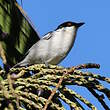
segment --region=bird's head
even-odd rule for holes
[[[73,28],[77,29],[84,24],[86,23],[83,22],[77,23],[69,21],[68,21],[66,22],[65,22],[59,25],[56,30],[64,28],[68,27],[67,28],[68,28],[71,27],[69,28]]]
[[[77,23],[69,21],[68,21],[66,22],[65,22],[61,24],[57,27],[55,31],[58,32],[61,37],[66,38],[64,37],[68,38],[68,39],[73,41],[74,40],[75,40],[78,28],[84,24],[84,22]]]

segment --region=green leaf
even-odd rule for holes
[[[11,66],[11,67],[15,64],[21,60],[27,50],[35,43],[39,40],[39,37],[37,33],[32,25],[28,19],[22,8],[20,7],[16,1],[17,0],[0,0],[0,51],[0,55],[2,59],[4,64],[7,65],[7,64]]]

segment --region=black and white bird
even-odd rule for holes
[[[44,63],[57,65],[58,64],[67,56],[71,49],[74,44],[76,36],[76,35],[78,28],[84,24],[83,22],[79,23],[74,23],[76,22],[67,21],[69,22],[65,22],[59,25],[56,29],[56,30],[53,31],[48,33],[41,39],[30,48],[27,53],[25,58],[20,62],[15,65],[14,67],[30,65],[35,64],[40,64]]]

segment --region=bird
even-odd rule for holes
[[[14,67],[18,67],[30,65],[37,64],[47,64],[56,65],[60,63],[68,54],[72,48],[74,44],[75,41],[78,28],[84,24],[85,24],[84,22],[80,22],[78,23],[70,21],[67,21],[61,24],[53,31],[49,32],[46,34],[37,42],[30,48],[26,54],[24,59],[15,65]]]

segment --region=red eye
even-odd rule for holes
[[[73,24],[69,23],[68,22],[68,26],[71,26]]]

